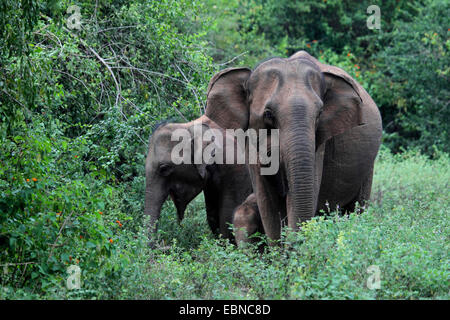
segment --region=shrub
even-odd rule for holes
[[[448,152],[450,135],[448,120],[450,116],[448,105],[450,99],[449,84],[450,43],[448,39],[448,17],[450,13],[450,7],[447,1],[432,1],[425,6],[418,7],[419,13],[411,22],[398,21],[394,23],[395,27],[392,32],[383,34],[383,38],[387,45],[380,50],[373,61],[372,71],[367,74],[369,82],[369,90],[373,97],[380,107],[383,115],[384,129],[386,133],[385,141],[395,152],[401,148],[418,147],[427,154],[433,155],[435,148]]]
[[[186,119],[196,118],[202,113],[203,98],[212,68],[210,59],[205,53],[203,38],[205,25],[196,19],[202,7],[188,1],[110,1],[98,3],[87,1],[75,3],[81,8],[82,30],[69,30],[66,26],[66,9],[72,2],[36,1],[2,2],[0,38],[1,47],[0,74],[0,143],[2,147],[0,159],[0,263],[5,271],[0,277],[6,296],[38,294],[53,297],[112,296],[111,285],[128,271],[119,267],[136,257],[123,255],[137,239],[133,233],[138,234],[144,223],[143,215],[144,163],[148,138],[155,123],[166,117],[176,116]],[[74,294],[65,290],[66,269],[69,264],[78,264],[83,272],[83,291]],[[111,287],[105,286],[105,292],[99,293],[102,281],[110,283]],[[14,35],[18,29],[20,37]]]

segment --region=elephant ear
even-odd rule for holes
[[[248,126],[249,114],[245,84],[251,73],[251,70],[247,68],[227,68],[214,75],[208,86],[207,97],[206,116],[218,124],[221,128],[228,129],[236,129],[240,128],[245,130]]]
[[[321,64],[321,68],[324,75],[326,85],[326,89],[323,101],[323,108],[318,122],[318,126],[316,134],[316,146],[319,146],[330,138],[343,133],[348,130],[354,127],[362,124],[362,99],[359,86],[353,78],[349,76],[346,72],[339,68],[332,66]]]
[[[205,147],[206,149],[207,143],[203,139],[203,135],[207,129],[211,129],[208,125],[204,123],[195,124],[189,128],[192,137],[191,142],[191,163],[194,165],[202,179],[207,179],[207,164],[203,162],[203,154]],[[197,158],[200,161],[196,161]]]

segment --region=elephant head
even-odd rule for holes
[[[235,237],[236,244],[238,245],[242,243],[254,243],[258,240],[251,236],[257,233],[263,234],[264,231],[259,213],[255,194],[250,194],[244,202],[235,209],[233,213],[233,226]]]
[[[289,58],[273,58],[262,62],[252,70],[245,68],[231,68],[221,71],[212,78],[208,87],[206,115],[223,128],[260,129],[279,129],[280,145],[280,170],[276,179],[259,175],[259,164],[249,166],[253,186],[265,231],[269,238],[275,240],[280,238],[280,213],[287,213],[288,226],[293,229],[297,229],[299,223],[310,219],[315,213],[320,183],[325,141],[350,129],[361,124],[361,113],[362,99],[359,85],[346,73],[339,68],[322,64],[302,50]],[[272,182],[281,180],[282,191]]]
[[[145,166],[146,174],[145,209],[145,214],[150,215],[150,234],[153,234],[156,229],[156,223],[159,218],[162,206],[169,195],[176,207],[179,222],[183,219],[186,207],[203,189],[208,176],[208,172],[205,164],[194,164],[194,160],[187,163],[176,164],[173,160],[172,152],[179,141],[172,138],[174,132],[179,129],[183,129],[190,134],[192,146],[195,142],[193,132],[195,125],[204,126],[200,120],[187,123],[169,123],[162,125],[156,129],[150,139],[149,148]]]

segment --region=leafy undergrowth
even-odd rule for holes
[[[152,299],[449,299],[449,218],[450,210],[448,188],[450,177],[450,163],[448,155],[443,154],[432,160],[412,152],[394,156],[384,149],[377,159],[371,205],[364,213],[345,216],[316,217],[306,224],[300,233],[285,233],[282,246],[268,249],[261,255],[253,247],[237,248],[223,240],[213,238],[208,229],[201,195],[188,207],[185,220],[178,225],[173,205],[166,203],[160,222],[159,245],[154,249],[147,249],[144,229],[134,232],[125,230],[116,237],[115,246],[96,271],[92,267],[82,272],[82,287],[78,290],[66,290],[64,278],[52,282],[53,289],[40,293],[26,288],[16,289],[4,287],[1,298],[75,298]],[[375,276],[368,271],[369,265],[379,269],[380,289],[368,289],[368,279]]]

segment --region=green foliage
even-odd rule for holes
[[[286,54],[291,54],[307,44],[311,44],[314,40],[324,46],[340,53],[350,42],[353,47],[359,47],[363,49],[367,47],[367,37],[373,33],[366,25],[367,16],[366,9],[371,5],[377,5],[382,8],[381,23],[387,33],[392,29],[391,22],[400,19],[408,19],[416,11],[415,7],[420,1],[384,1],[342,1],[336,0],[320,1],[306,0],[300,1],[276,0],[251,0],[243,2],[247,9],[246,19],[248,20],[245,27],[254,29],[272,43],[280,43],[287,40]]]
[[[426,6],[419,8],[419,15],[411,22],[399,21],[395,23],[395,29],[390,33],[384,35],[385,40],[392,45],[387,46],[376,55],[373,62],[373,71],[368,73],[369,85],[369,90],[375,100],[381,106],[386,134],[386,142],[395,150],[408,147],[419,147],[428,154],[432,155],[435,148],[450,152],[450,132],[449,127],[450,111],[449,106],[450,96],[449,85],[450,45],[448,24],[450,13],[450,6],[448,1],[434,1]]]
[[[206,27],[198,18],[202,6],[188,1],[104,1],[100,2],[80,1],[76,3],[81,9],[81,30],[71,30],[66,26],[67,10],[71,1],[43,2],[23,0],[2,2],[1,22],[0,103],[0,143],[2,147],[0,159],[0,263],[5,271],[0,277],[2,285],[8,293],[21,288],[41,294],[72,297],[65,287],[67,265],[77,263],[83,271],[83,295],[92,294],[106,278],[113,283],[124,271],[116,265],[132,260],[117,249],[124,242],[131,244],[144,223],[143,214],[144,163],[148,138],[155,124],[166,117],[192,119],[201,115],[206,86],[211,72],[211,59],[206,55],[202,38]],[[14,30],[21,30],[18,37]]]
[[[166,242],[154,249],[147,248],[145,234],[141,228],[135,232],[115,231],[111,221],[110,228],[116,238],[111,254],[102,266],[82,273],[82,290],[67,291],[57,280],[43,297],[54,298],[176,299],[426,299],[448,299],[449,256],[448,225],[450,210],[450,200],[447,193],[440,191],[446,189],[450,176],[448,155],[441,154],[433,161],[415,152],[393,155],[387,150],[383,149],[376,164],[372,202],[364,213],[341,217],[332,213],[329,218],[317,217],[304,225],[302,232],[285,234],[282,247],[267,249],[261,256],[256,247],[237,248],[225,241],[212,238],[207,230],[204,209],[199,208],[202,199],[197,199],[190,205],[187,215],[188,223],[176,224],[174,208],[170,205],[164,208],[160,234]],[[367,289],[367,281],[370,275],[366,269],[373,264],[380,268],[381,288],[377,290]],[[21,289],[8,287],[1,293],[7,298],[35,297],[36,293],[25,292]],[[79,256],[81,267],[86,268],[84,250],[65,253]],[[97,220],[107,221],[107,212],[101,217],[96,213]],[[61,259],[68,258],[61,253]]]
[[[71,141],[61,136],[56,126],[46,128],[36,119],[28,125],[34,136],[15,136],[10,139],[2,139],[3,151],[0,160],[1,165],[0,174],[1,188],[0,207],[2,214],[0,218],[0,244],[2,248],[1,262],[10,266],[5,266],[1,284],[12,286],[28,286],[32,283],[43,292],[51,291],[53,287],[64,279],[66,264],[77,261],[86,273],[93,272],[104,266],[103,257],[108,257],[114,249],[109,240],[114,241],[118,236],[113,220],[120,215],[113,201],[117,191],[97,179],[98,175],[94,172],[84,175],[79,174],[81,167],[79,155],[85,146],[84,140]],[[109,212],[103,217],[99,212]]]

